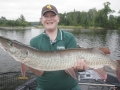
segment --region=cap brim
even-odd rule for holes
[[[47,12],[54,12],[57,16],[57,12],[56,12],[53,10],[47,10],[43,12],[42,15],[42,16]]]

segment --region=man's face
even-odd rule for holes
[[[53,30],[57,29],[57,27],[59,20],[60,19],[58,15],[57,15],[53,12],[47,12],[41,17],[41,21],[44,26],[46,30]]]

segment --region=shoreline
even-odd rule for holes
[[[27,30],[25,29],[31,29],[31,27],[0,27],[0,29],[9,30],[25,30],[23,29]]]
[[[88,29],[95,30],[93,29],[103,30],[105,28],[99,27],[90,27],[86,28],[81,26],[64,26],[58,25],[58,28],[71,29]],[[41,29],[45,27],[41,26],[35,26],[35,28],[40,28]]]
[[[86,28],[81,26],[66,26],[62,25],[64,26],[58,25],[58,28],[63,29],[70,31],[77,30],[87,29],[94,30],[104,30],[106,28],[98,27],[90,27]],[[41,25],[37,26],[33,26],[23,27],[20,26],[16,27],[18,26],[14,27],[4,26],[5,27],[0,27],[0,29],[7,30],[24,30],[31,29],[33,27],[40,29],[41,29],[45,28]],[[112,30],[114,30],[113,28]],[[119,28],[118,30],[120,30]]]

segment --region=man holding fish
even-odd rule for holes
[[[0,36],[0,48],[1,48],[8,53],[15,59],[13,60],[19,61],[21,64],[21,71],[23,76],[25,76],[26,66],[34,73],[36,74],[36,78],[38,85],[36,89],[37,90],[80,90],[76,76],[75,72],[82,70],[86,70],[89,68],[87,67],[92,68],[99,74],[102,79],[106,80],[107,78],[107,74],[105,69],[104,66],[110,66],[116,73],[118,79],[120,82],[120,60],[114,61],[116,60],[112,60],[104,54],[110,54],[109,49],[107,48],[97,48],[99,49],[91,48],[86,48],[88,49],[81,48],[77,48],[77,45],[74,37],[71,33],[61,30],[57,27],[60,19],[58,12],[55,6],[51,5],[47,5],[42,8],[41,17],[40,19],[42,23],[45,28],[45,31],[41,34],[31,39],[30,44],[30,45],[31,46],[25,45],[17,41],[13,40]],[[74,49],[69,49],[72,48]]]
[[[58,12],[55,6],[51,5],[47,5],[42,8],[41,16],[40,20],[43,25],[45,29],[45,31],[41,34],[33,38],[30,43],[31,46],[39,50],[47,51],[51,51],[52,52],[58,50],[72,48],[77,48],[77,45],[74,37],[71,33],[61,30],[58,28],[58,24],[60,20],[60,18],[58,14]],[[37,75],[36,77],[38,85],[37,90],[80,90],[80,86],[79,88],[77,79],[72,78],[76,75],[74,75],[75,73],[73,72],[80,70],[86,70],[87,68],[87,66],[83,59],[78,60],[73,67],[67,70],[53,71],[39,71],[29,67],[30,70]],[[71,77],[72,75],[73,77]]]
[[[30,67],[29,68],[31,71],[37,75],[36,78],[38,85],[37,89],[35,90],[80,90],[80,86],[78,85],[78,81],[77,81],[75,72],[78,71],[82,70],[86,70],[88,69],[88,65],[89,63],[89,67],[94,68],[94,69],[101,77],[102,78],[106,80],[107,78],[107,74],[104,68],[104,63],[106,63],[106,65],[110,65],[111,63],[111,68],[113,64],[113,66],[116,71],[117,76],[120,81],[120,69],[119,67],[118,69],[118,65],[120,66],[117,62],[112,61],[108,62],[107,59],[109,59],[105,57],[105,60],[99,59],[101,60],[96,61],[96,62],[94,61],[98,66],[98,67],[94,65],[95,66],[91,66],[88,60],[86,64],[86,62],[85,60],[78,58],[78,59],[74,65],[72,67],[65,70],[51,71],[47,71],[37,70]],[[41,34],[31,39],[30,43],[30,47],[31,46],[39,50],[45,51],[49,51],[54,52],[58,50],[68,49],[73,48],[77,48],[77,45],[74,37],[73,34],[70,33],[59,29],[58,26],[59,20],[60,22],[60,16],[59,18],[58,12],[55,6],[49,4],[43,7],[41,12],[41,16],[40,20],[43,25],[45,29],[45,31]],[[103,51],[102,54],[108,54],[110,53],[108,49],[104,48],[98,48],[98,52],[99,50]],[[90,50],[90,54],[92,57],[91,52],[94,52],[96,55],[96,59],[98,59],[96,52],[93,51],[95,50]],[[60,54],[60,58],[64,58],[64,55],[62,54]],[[100,66],[97,64],[101,64],[103,66]],[[100,61],[102,60],[103,62],[101,63]],[[101,55],[100,57],[102,57]],[[86,57],[85,59],[87,59]],[[89,55],[88,56],[89,58]],[[93,56],[94,58],[94,55]],[[96,68],[98,69],[95,69]]]

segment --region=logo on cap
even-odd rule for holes
[[[51,9],[53,8],[49,5],[47,5],[46,7],[47,9]]]

